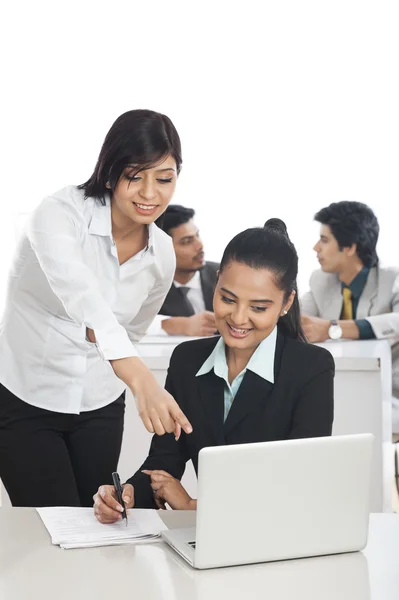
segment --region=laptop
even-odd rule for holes
[[[374,437],[371,433],[203,448],[199,454],[198,489],[196,527],[191,529],[173,529],[162,532],[163,539],[194,568],[203,569],[359,551],[366,546],[368,533],[372,448]]]

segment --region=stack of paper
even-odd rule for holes
[[[128,526],[124,519],[113,524],[102,525],[94,515],[92,508],[57,507],[37,508],[39,514],[51,537],[52,543],[65,549],[127,544],[133,544],[143,542],[156,541],[160,536],[160,532],[167,528],[155,510],[137,509],[130,510],[128,514]]]

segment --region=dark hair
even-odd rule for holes
[[[138,164],[137,172],[158,163],[169,154],[175,159],[178,173],[180,172],[182,162],[180,138],[171,120],[166,115],[149,110],[130,110],[117,118],[108,132],[103,143],[94,171],[89,179],[77,187],[84,190],[86,197],[95,197],[105,204],[105,196],[114,190],[125,167],[130,164]],[[105,186],[108,182],[110,189]]]
[[[185,206],[172,204],[173,205],[169,205],[163,215],[163,220],[162,229],[170,236],[170,230],[181,225],[186,223],[195,216],[195,212],[193,209],[184,207]]]
[[[220,274],[230,262],[235,261],[256,269],[269,269],[274,275],[277,286],[284,292],[284,302],[286,302],[291,293],[295,290],[295,296],[292,306],[286,315],[279,318],[278,325],[281,330],[291,337],[302,341],[306,341],[301,325],[299,300],[297,290],[298,256],[295,248],[288,236],[287,229],[284,222],[276,218],[267,220],[263,228],[250,228],[236,235],[229,243],[224,252],[220,266]]]
[[[356,244],[358,257],[366,267],[371,267],[378,264],[378,256],[376,250],[379,232],[379,226],[378,221],[373,211],[365,204],[353,201],[342,201],[333,203],[317,212],[314,218],[317,222],[329,226],[333,235],[336,239],[340,249]]]

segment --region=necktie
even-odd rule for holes
[[[343,303],[342,310],[341,319],[346,320],[352,320],[353,318],[352,294],[351,290],[347,287],[344,287],[342,291],[343,295]]]
[[[182,298],[184,306],[185,312],[186,314],[183,316],[191,316],[195,314],[195,312],[191,303],[187,297],[188,291],[189,293],[190,288],[185,286],[181,286],[177,288]]]

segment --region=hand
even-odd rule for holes
[[[188,336],[210,336],[215,335],[217,331],[214,313],[209,311],[205,311],[186,318],[186,329],[185,334]]]
[[[118,503],[115,489],[113,485],[102,485],[99,488],[97,493],[93,496],[94,504],[94,513],[96,517],[100,522],[105,524],[117,522],[117,521],[122,519],[122,515],[123,507]],[[134,490],[132,484],[125,484],[122,486],[123,490],[122,498],[125,504],[126,509],[133,508],[134,504]]]
[[[161,435],[173,432],[177,441],[180,437],[182,428],[188,434],[192,432],[191,425],[172,396],[165,390],[159,386],[151,372],[138,357],[129,357],[109,361],[116,375],[130,388],[135,399],[139,414],[146,428],[149,432]],[[86,335],[92,343],[96,342],[95,332],[91,329],[86,327]]]
[[[122,359],[110,361],[113,368],[117,376],[128,385],[132,392],[135,399],[139,415],[148,431],[160,435],[173,432],[177,440],[179,439],[182,427],[187,434],[192,433],[192,427],[177,403],[171,395],[164,389],[160,387],[155,378],[151,372],[138,357],[131,357]]]
[[[312,317],[303,315],[301,318],[301,322],[303,330],[307,339],[311,343],[322,342],[329,338],[328,330],[331,324],[329,320],[322,319],[317,317]]]
[[[143,470],[142,472],[150,476],[151,480],[151,486],[154,492],[154,497],[157,507],[164,510],[166,501],[173,510],[196,510],[196,501],[190,497],[179,481],[166,472],[161,470]]]

